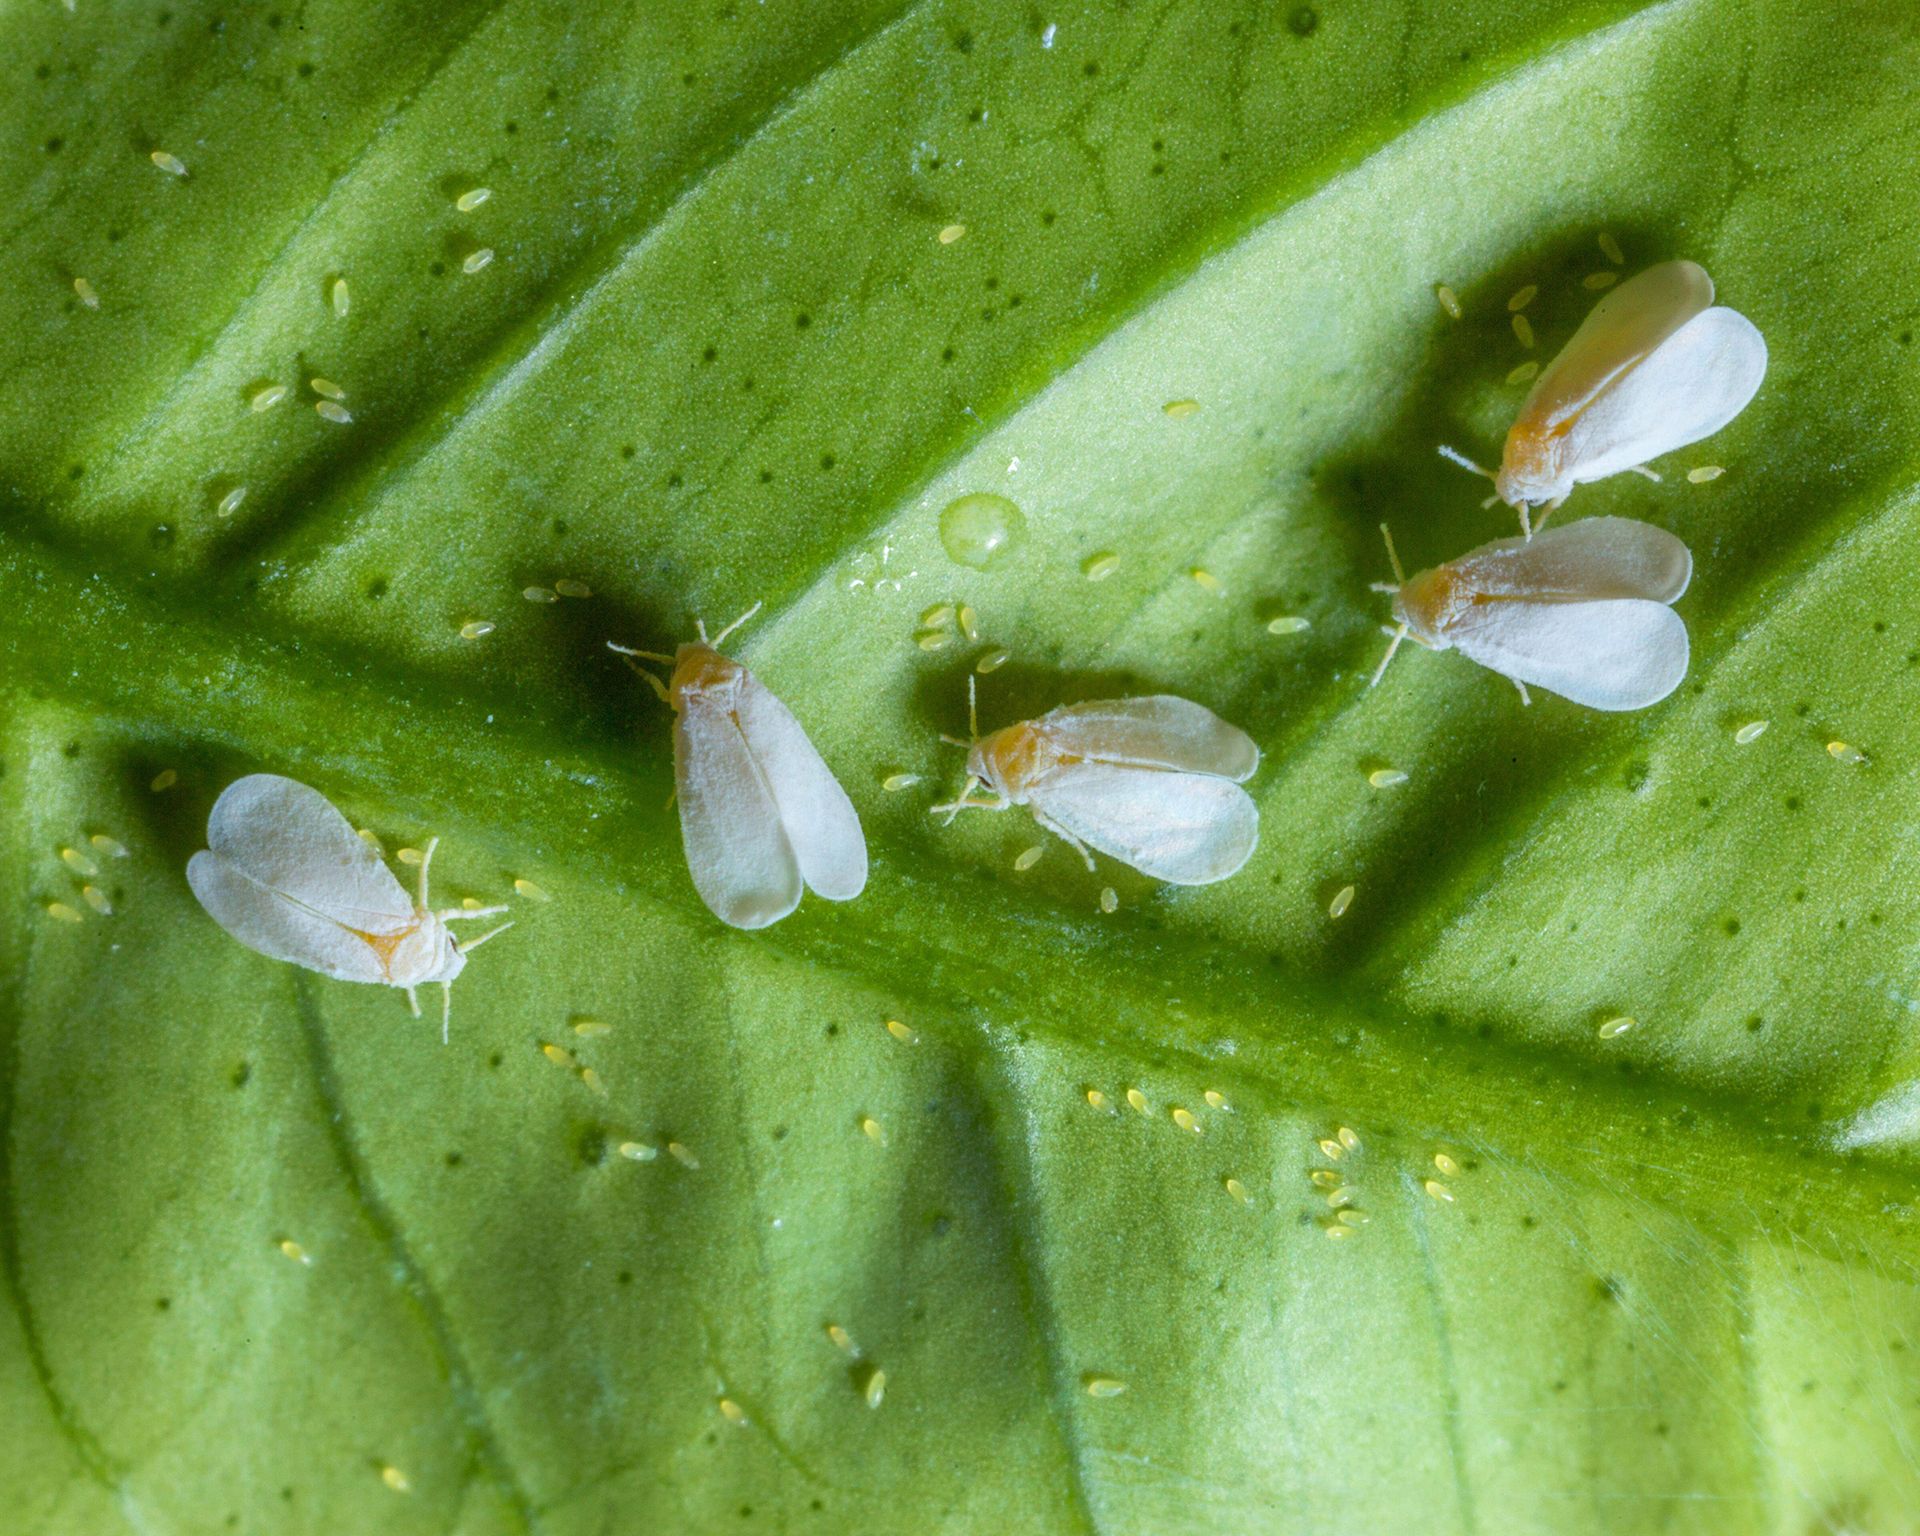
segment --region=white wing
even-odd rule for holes
[[[389,934],[413,925],[415,903],[368,843],[359,837],[345,817],[318,791],[281,775],[255,774],[236,780],[219,796],[208,819],[209,850],[253,881],[318,912],[370,934]]]
[[[1758,328],[1734,310],[1718,306],[1696,315],[1602,393],[1566,428],[1563,460],[1577,481],[1594,481],[1633,467],[1711,435],[1737,416],[1757,391],[1766,371],[1767,350]]]
[[[1098,762],[1139,765],[1215,776],[1239,782],[1249,778],[1258,766],[1259,750],[1249,737],[1201,705],[1174,696],[1158,695],[1120,700],[1089,702],[1055,709],[1036,722],[1063,751]]]
[[[252,879],[218,854],[202,850],[190,859],[186,872],[192,891],[216,922],[242,944],[274,959],[297,964],[337,979],[362,982],[387,981],[381,958],[368,941],[338,921]]]
[[[1463,655],[1505,676],[1555,692],[1572,701],[1598,710],[1617,711],[1643,708],[1665,698],[1684,679],[1690,648],[1684,622],[1665,604],[1636,598],[1583,602],[1496,601],[1471,605],[1446,633]]]
[[[1049,774],[1029,793],[1029,802],[1043,817],[1090,846],[1128,864],[1152,878],[1183,885],[1201,885],[1227,878],[1243,866],[1258,840],[1258,812],[1251,798],[1234,783],[1214,775],[1081,762]]]
[[[796,908],[803,892],[799,866],[772,794],[733,715],[719,700],[688,694],[675,724],[675,767],[685,855],[694,884],[711,911],[725,923],[741,929],[757,929],[782,919]]]
[[[1528,539],[1516,538],[1490,542],[1450,564],[1475,592],[1565,601],[1623,598],[1639,598],[1671,604],[1685,592],[1691,576],[1691,555],[1684,543],[1670,532],[1640,521],[1615,517],[1593,517],[1546,529]]]
[[[787,707],[749,672],[742,677],[736,703],[737,718],[747,746],[769,790],[805,885],[827,900],[851,900],[865,887],[869,861],[860,822],[848,797]]]
[[[1636,275],[1602,298],[1533,385],[1516,418],[1515,431],[1552,432],[1588,406],[1609,385],[1712,303],[1714,288],[1708,274],[1694,262],[1681,260],[1659,264]]]

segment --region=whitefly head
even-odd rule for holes
[[[386,958],[386,966],[393,986],[412,987],[432,983],[449,983],[464,970],[467,959],[443,919],[431,911],[421,910],[415,925],[397,939]]]
[[[1523,413],[1508,433],[1499,470],[1493,476],[1496,494],[1507,504],[1517,509],[1561,501],[1575,488],[1572,468],[1562,463],[1561,440],[1549,431],[1543,431]]]

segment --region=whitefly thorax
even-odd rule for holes
[[[358,929],[349,929],[378,957],[386,982],[397,987],[413,987],[434,982],[450,982],[462,972],[466,961],[445,922],[431,911],[417,910],[413,924],[381,935]]]
[[[968,772],[1006,800],[1016,804],[1025,803],[1031,788],[1056,770],[1084,760],[1077,755],[1062,752],[1041,721],[1028,721],[993,732],[975,743],[969,753]]]

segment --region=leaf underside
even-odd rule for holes
[[[346,3],[241,7],[0,3],[0,317],[0,1147],[0,1480],[13,1528],[36,1533],[866,1531],[1906,1532],[1920,1516],[1920,1239],[1915,1236],[1918,587],[1914,17],[1878,0],[1015,3]],[[1770,377],[1737,423],[1656,469],[1581,489],[1567,513],[1645,517],[1693,547],[1690,678],[1660,707],[1608,718],[1514,689],[1454,655],[1406,654],[1374,691],[1387,519],[1412,570],[1513,530],[1434,446],[1492,458],[1519,398],[1612,273],[1693,257],[1769,339]],[[980,678],[984,727],[1077,699],[1164,690],[1203,701],[1262,744],[1260,849],[1234,880],[1177,891],[1050,843],[1026,814],[928,817],[957,784],[967,676],[994,649],[1011,658]],[[252,769],[311,781],[394,851],[437,834],[436,900],[513,901],[516,920],[455,986],[450,1048],[392,992],[309,977],[227,941],[182,878],[219,788]],[[763,600],[732,648],[792,707],[856,801],[874,857],[867,893],[750,936],[721,928],[693,895],[671,810],[670,717],[602,642],[659,649]],[[984,572],[949,558],[938,514],[981,491],[1018,504],[1025,535]]]

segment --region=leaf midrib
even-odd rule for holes
[[[874,849],[874,881],[857,923],[814,902],[772,934],[720,941],[768,943],[797,960],[829,966],[914,999],[928,1012],[1077,1039],[1086,996],[1110,999],[1110,1037],[1141,1063],[1237,1081],[1293,1104],[1331,1096],[1379,1124],[1484,1128],[1477,1137],[1511,1157],[1577,1154],[1586,1172],[1718,1221],[1730,1192],[1775,1200],[1774,1217],[1811,1234],[1885,1232],[1888,1208],[1909,1195],[1895,1168],[1832,1157],[1798,1123],[1762,1104],[1666,1082],[1628,1088],[1584,1062],[1506,1038],[1478,1038],[1471,1020],[1444,1031],[1404,1019],[1389,1002],[1324,978],[1276,974],[1263,957],[1231,943],[1167,934],[1131,917],[1075,920],[1052,903],[960,866],[929,867],[921,849]],[[665,753],[615,755],[520,699],[517,728],[473,732],[487,705],[359,665],[317,669],[335,680],[315,686],[294,666],[322,659],[300,641],[264,640],[235,657],[224,633],[166,603],[90,581],[59,555],[0,534],[0,645],[23,682],[100,705],[124,725],[166,742],[183,741],[174,720],[193,719],[191,739],[334,784],[351,783],[418,818],[463,827],[463,841],[525,866],[531,852],[703,927],[711,922],[685,882],[671,818],[661,813]],[[319,746],[284,720],[363,719],[379,724],[364,751]],[[1272,1017],[1280,1029],[1230,1063],[1206,1048],[1245,1017]],[[1657,1173],[1636,1155],[1646,1136],[1686,1123]],[[1060,942],[1040,974],[1018,962],[1040,928]],[[590,843],[563,831],[574,815],[596,828]],[[63,641],[58,659],[32,642],[57,632]],[[974,901],[969,876],[993,888],[993,903]],[[260,696],[285,701],[268,716],[248,705]],[[75,611],[70,594],[91,590],[96,601]],[[1365,1038],[1365,1050],[1338,1042],[1336,1033]],[[1538,1119],[1524,1110],[1530,1103],[1552,1104]]]

